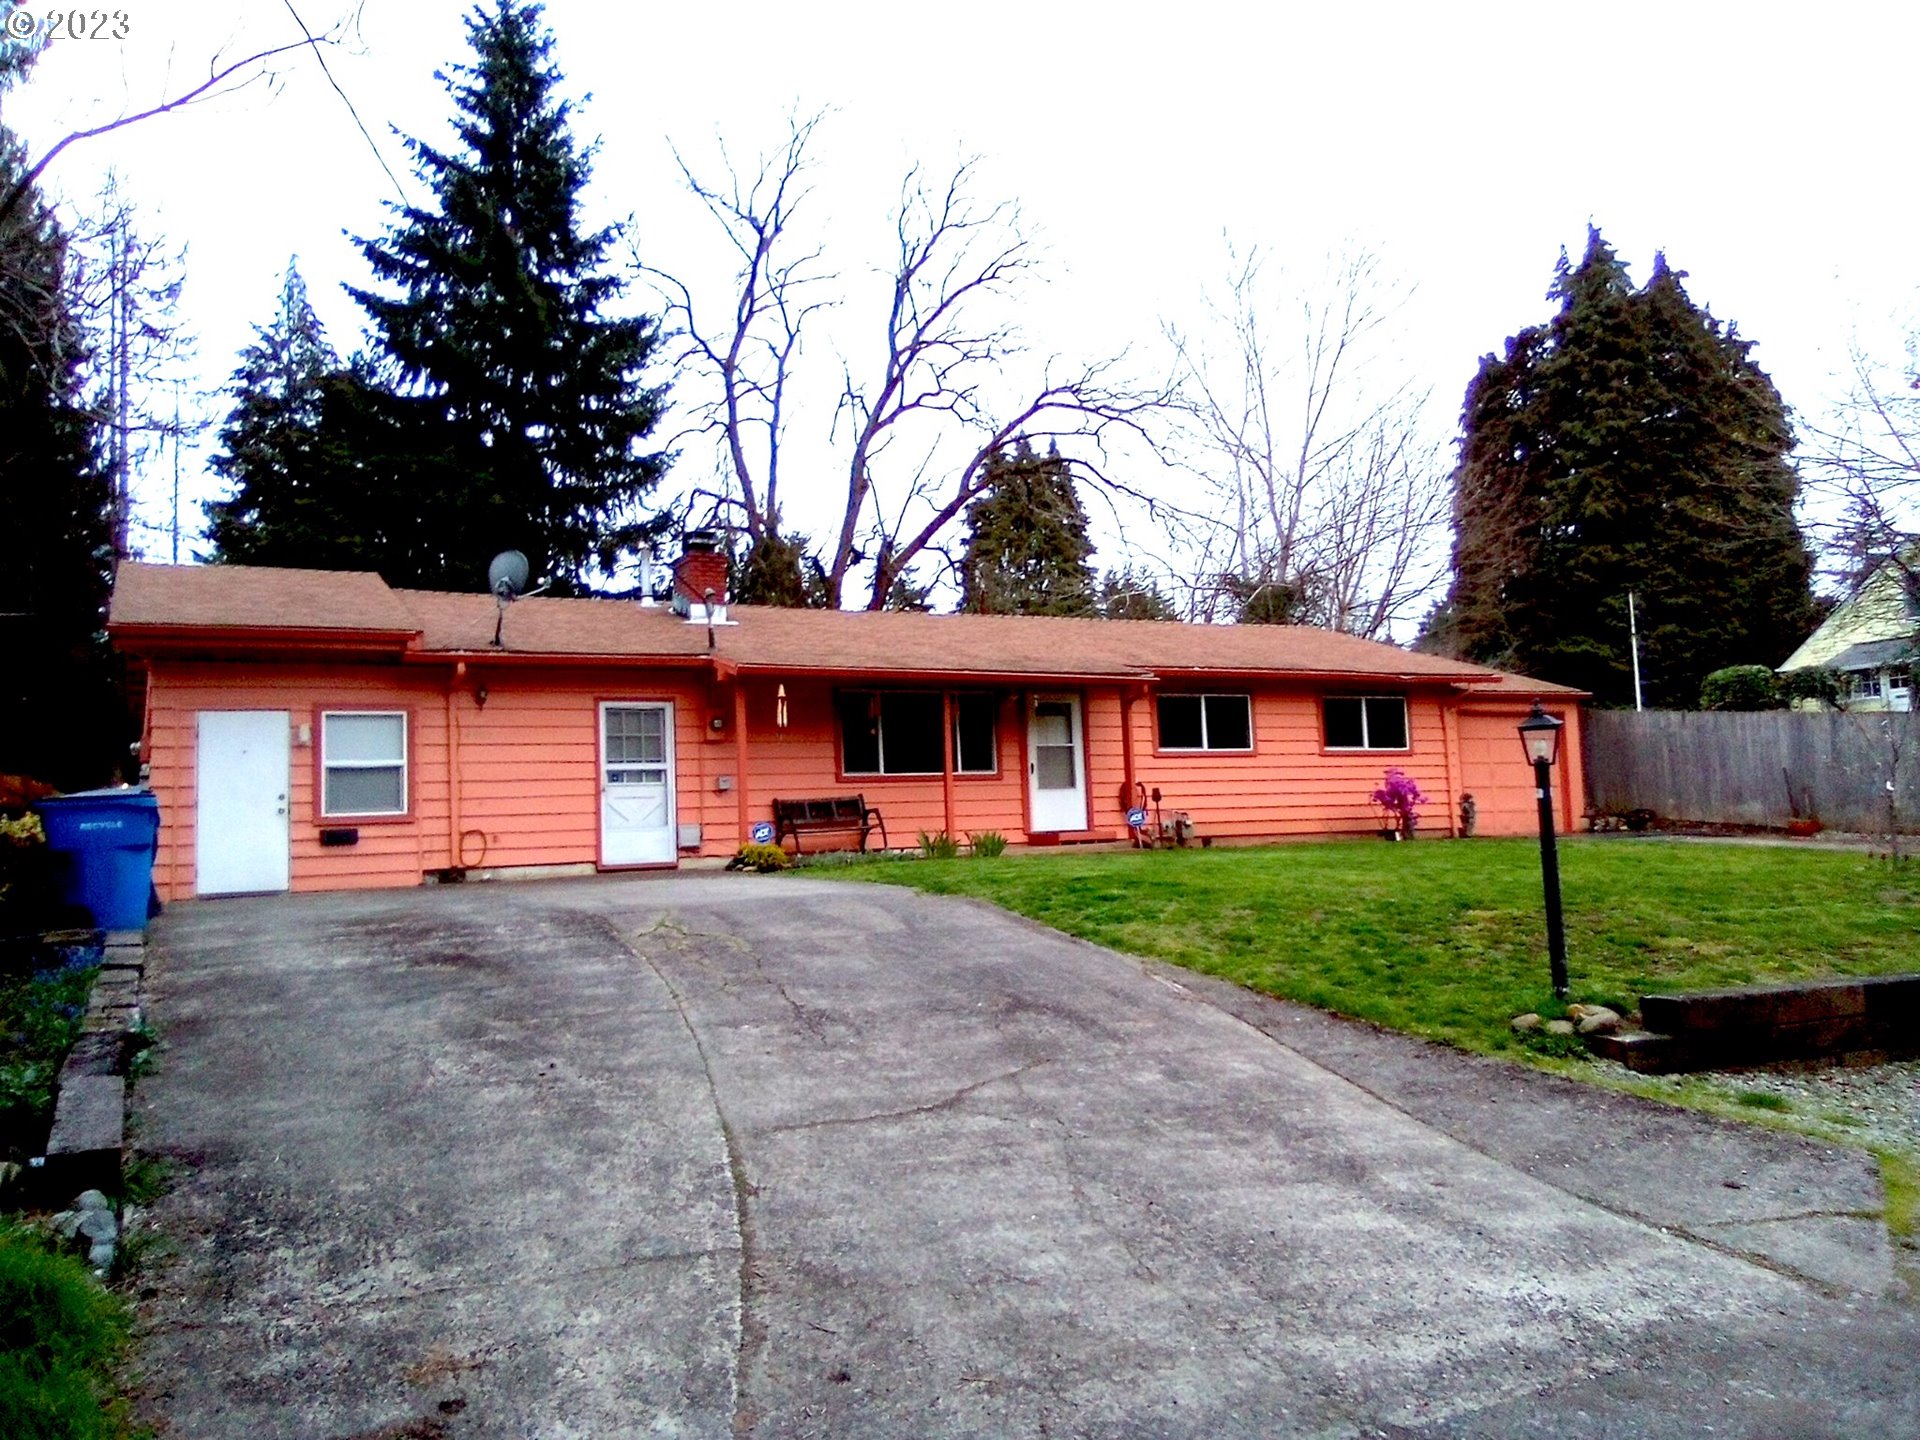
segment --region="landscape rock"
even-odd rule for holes
[[[1511,1029],[1517,1033],[1522,1033],[1536,1030],[1542,1025],[1542,1017],[1536,1013],[1528,1012],[1516,1016],[1510,1021]]]
[[[1551,1035],[1568,1036],[1575,1034],[1576,1028],[1574,1021],[1562,1019],[1556,1019],[1545,1022],[1544,1030]]]
[[[1607,1007],[1587,1007],[1587,1013],[1579,1019],[1577,1029],[1579,1034],[1584,1035],[1613,1033],[1619,1029],[1622,1023],[1622,1016]]]

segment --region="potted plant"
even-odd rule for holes
[[[1394,766],[1385,772],[1383,785],[1372,792],[1371,801],[1381,808],[1386,823],[1381,832],[1383,838],[1391,840],[1413,839],[1418,821],[1417,806],[1428,802],[1417,783],[1402,770]]]

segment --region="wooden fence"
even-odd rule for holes
[[[1889,828],[1889,783],[1894,784],[1894,829],[1920,834],[1920,714],[1799,712],[1630,712],[1594,710],[1585,716],[1586,771],[1591,809],[1602,814],[1646,809],[1665,819],[1785,828],[1796,817],[1818,818],[1828,829],[1883,833]]]

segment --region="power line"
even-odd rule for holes
[[[388,164],[351,100],[335,78],[320,47],[320,42],[310,31],[290,0],[283,0],[286,9],[299,26],[329,83],[345,105],[363,137],[392,184],[403,207],[409,202],[406,191]]]

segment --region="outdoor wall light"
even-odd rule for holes
[[[716,713],[711,716],[709,722],[709,729],[716,733],[722,732],[726,725],[726,718],[721,714]]]
[[[1539,821],[1543,885],[1552,983],[1556,997],[1566,999],[1569,989],[1553,810],[1551,798],[1551,768],[1556,761],[1563,722],[1546,714],[1537,699],[1527,717],[1518,727],[1525,754],[1534,769]]]
[[[474,699],[477,707],[484,708],[487,702],[489,694],[488,688],[483,682],[475,685],[474,694]]]

